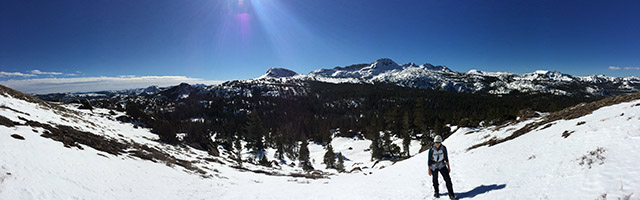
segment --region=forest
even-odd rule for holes
[[[545,94],[512,93],[506,95],[476,94],[404,87],[390,84],[339,84],[311,81],[296,85],[306,91],[301,95],[263,95],[265,88],[249,84],[234,85],[250,91],[252,95],[222,95],[218,92],[210,92],[192,91],[187,98],[177,99],[172,96],[182,85],[174,87],[154,95],[131,96],[125,99],[98,99],[80,101],[83,108],[101,107],[114,109],[126,112],[127,116],[119,116],[119,120],[150,128],[157,134],[162,142],[175,145],[187,145],[218,155],[218,146],[230,151],[246,148],[255,155],[255,159],[247,162],[269,164],[265,160],[263,152],[267,147],[275,149],[279,158],[286,156],[292,159],[298,159],[304,164],[306,143],[311,142],[326,144],[334,137],[356,137],[372,141],[371,149],[372,159],[399,159],[409,156],[408,145],[411,140],[421,140],[423,145],[427,146],[435,135],[440,135],[446,138],[451,134],[450,126],[474,127],[496,125],[534,115],[538,112],[553,112],[583,102],[598,100],[599,98],[576,97]],[[403,146],[399,147],[391,142],[392,138],[402,138]],[[239,141],[246,141],[243,147]],[[178,137],[181,132],[185,137]]]

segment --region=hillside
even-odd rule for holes
[[[308,146],[313,166],[321,170],[307,173],[297,167],[266,167],[245,163],[241,169],[237,167],[229,152],[220,147],[218,156],[183,145],[169,145],[158,141],[158,136],[147,129],[113,120],[124,113],[105,109],[81,110],[78,104],[57,105],[41,101],[3,87],[0,96],[0,199],[289,199],[419,199],[430,198],[432,191],[430,180],[426,173],[426,152],[417,154],[418,142],[414,141],[411,146],[412,157],[395,163],[388,161],[377,163],[370,161],[369,140],[335,137],[331,143],[335,152],[344,152],[347,174],[324,169],[322,162],[323,146],[311,142]],[[454,133],[442,143],[449,148],[455,192],[460,199],[638,199],[640,192],[640,158],[636,157],[640,148],[640,101],[637,94],[616,100],[612,98],[502,125],[479,128],[451,127]],[[490,146],[480,145],[489,140],[507,138],[522,127],[545,122],[518,137]],[[268,160],[275,160],[272,149],[266,149]],[[245,160],[251,159],[251,155],[245,149],[242,154]],[[358,166],[361,170],[351,171]]]

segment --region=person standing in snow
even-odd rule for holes
[[[451,170],[446,147],[442,143],[442,137],[438,134],[434,139],[434,145],[429,149],[428,156],[429,176],[432,176],[433,185],[434,189],[434,197],[439,198],[438,177],[438,172],[442,175],[445,181],[449,196],[451,199],[455,199],[451,179],[449,174]]]

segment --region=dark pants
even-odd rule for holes
[[[442,169],[438,169],[434,171],[432,171],[432,179],[434,188],[434,192],[435,194],[439,194],[439,190],[438,185],[439,187],[438,180],[438,173],[439,171],[442,175],[445,181],[449,196],[450,196],[454,195],[451,179],[449,173],[449,171],[447,167],[443,167]]]

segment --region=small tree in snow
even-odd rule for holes
[[[259,159],[259,164],[263,166],[269,167],[273,166],[271,164],[266,157],[267,157],[266,154],[263,153],[260,160]]]
[[[236,151],[235,153],[236,161],[238,165],[238,166],[242,166],[242,150],[243,148],[240,139],[239,135],[234,142],[234,146]]]
[[[308,142],[306,140],[306,136],[302,141],[299,152],[299,160],[300,164],[305,171],[309,171],[313,170],[313,168],[309,161],[309,155],[310,153],[307,146],[308,146]]]
[[[336,166],[336,170],[337,168],[338,172],[344,172],[344,162],[343,157],[341,153],[342,152],[338,153],[338,160]]]
[[[327,169],[331,168],[335,168],[335,152],[334,154],[333,149],[330,143],[327,148],[327,152],[325,153],[323,163],[326,164],[327,168],[326,166]]]

